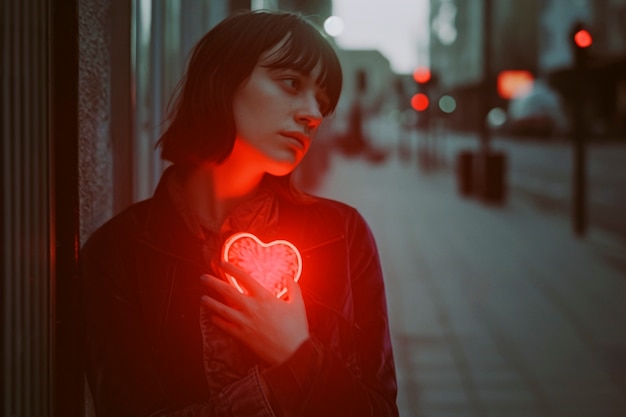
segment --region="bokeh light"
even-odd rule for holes
[[[586,30],[582,29],[582,30],[577,31],[574,36],[574,40],[576,45],[581,48],[586,48],[592,45],[592,37],[590,33]]]
[[[524,70],[506,70],[500,72],[497,77],[497,91],[501,98],[510,99],[517,97],[527,96],[532,90],[534,82],[534,77],[530,71]]]
[[[441,111],[448,114],[452,113],[456,110],[457,104],[455,99],[451,96],[447,95],[443,95],[439,100],[438,104]]]
[[[506,122],[507,118],[506,112],[501,108],[493,108],[488,112],[487,118],[488,124],[492,127],[500,127]]]
[[[333,37],[339,36],[343,31],[345,26],[343,21],[340,17],[336,16],[329,16],[325,21],[323,26],[327,34]]]
[[[424,111],[428,108],[429,104],[429,100],[427,96],[423,93],[419,93],[414,95],[411,99],[411,104],[413,108],[417,111]]]
[[[423,84],[428,82],[431,78],[431,73],[430,68],[422,66],[421,66],[417,68],[416,68],[413,73],[413,79],[418,83]]]

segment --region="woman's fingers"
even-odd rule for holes
[[[221,265],[224,272],[234,277],[238,282],[241,285],[246,289],[249,295],[256,296],[266,297],[267,296],[273,296],[270,291],[263,287],[260,283],[244,270],[238,268],[234,265],[230,263],[226,262],[222,262]]]
[[[211,318],[211,322],[217,327],[229,334],[237,338],[241,338],[241,330],[240,325],[236,324],[231,321],[224,318],[217,314],[213,314]]]
[[[223,280],[214,276],[206,274],[202,274],[200,278],[202,283],[207,287],[213,291],[221,296],[231,300],[235,294],[236,295],[240,293],[230,285]]]
[[[211,291],[209,292],[221,297],[224,303],[209,295],[204,295],[201,300],[204,305],[216,314],[230,321],[235,321],[240,325],[242,318],[241,311],[245,306],[245,298],[233,287],[229,284],[218,278],[210,275],[202,275],[201,280],[207,288]]]
[[[299,285],[292,279],[285,279],[285,286],[286,292],[280,299],[290,302],[294,302],[292,301],[297,299],[301,298],[300,291],[301,291]]]
[[[248,290],[249,294],[242,294],[233,286],[213,276],[204,276],[203,281],[211,294],[215,294],[218,299],[208,296],[203,297],[202,304],[212,312],[211,320],[216,326],[245,344],[262,359],[271,364],[281,363],[292,354],[309,335],[306,311],[299,285],[293,281],[286,283],[288,301],[280,300],[244,272],[229,264],[224,264],[224,272],[231,274]]]
[[[209,296],[204,295],[201,300],[202,304],[210,310],[216,315],[232,323],[239,325],[242,320],[242,316],[241,312],[236,309],[224,304],[213,298]]]

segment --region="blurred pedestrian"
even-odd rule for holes
[[[80,253],[87,377],[97,416],[397,416],[395,375],[381,267],[375,241],[364,219],[356,210],[344,204],[303,193],[294,187],[290,175],[307,151],[323,118],[334,111],[341,89],[341,67],[333,49],[314,26],[297,14],[274,12],[246,12],[227,17],[196,44],[159,144],[162,158],[172,163],[165,171],[152,198],[132,205],[92,234]],[[285,280],[285,294],[278,296],[256,281],[251,270],[223,261],[224,245],[240,232],[252,233],[265,243],[286,239],[301,252],[301,278]]]
[[[364,113],[362,101],[366,90],[366,74],[364,70],[360,69],[355,74],[355,93],[350,106],[347,119],[347,131],[345,135],[340,138],[340,149],[347,155],[354,155],[368,152],[368,144],[363,131],[363,125]]]
[[[402,76],[397,75],[394,81],[394,87],[397,122],[397,130],[398,134],[397,141],[397,148],[400,159],[406,162],[411,158],[411,136],[413,128],[413,124],[410,120],[406,120],[409,115],[413,116],[412,109],[406,104],[410,101],[406,91],[406,87]]]

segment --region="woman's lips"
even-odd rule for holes
[[[309,136],[301,132],[295,131],[284,131],[280,133],[282,136],[287,137],[294,140],[304,149],[307,147],[310,140]]]

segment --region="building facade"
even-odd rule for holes
[[[458,104],[458,111],[448,119],[452,127],[465,130],[479,130],[486,115],[482,111],[485,99],[489,108],[500,107],[506,110],[509,103],[497,94],[497,75],[504,70],[527,70],[538,80],[545,81],[562,99],[566,112],[573,104],[571,91],[576,87],[572,75],[574,60],[571,35],[572,27],[579,22],[585,25],[593,36],[593,43],[587,52],[589,70],[583,81],[590,86],[585,96],[587,104],[586,116],[590,132],[595,135],[623,137],[626,133],[625,110],[624,63],[626,59],[626,36],[625,32],[626,10],[625,0],[530,0],[522,2],[503,0],[431,0],[431,30],[430,59],[432,69],[439,79],[438,91],[454,95]]]

